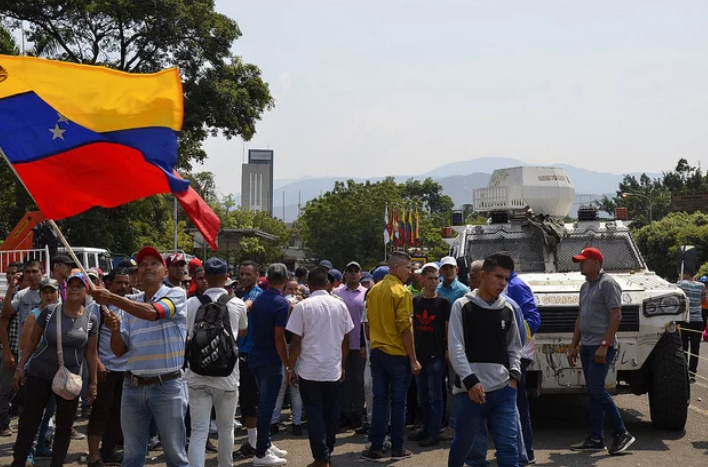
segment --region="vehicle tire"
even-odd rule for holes
[[[679,333],[665,333],[659,341],[653,351],[650,372],[651,380],[649,390],[649,400],[651,420],[654,428],[669,430],[684,430],[686,424],[690,399],[690,389],[687,362],[683,352],[682,342]]]

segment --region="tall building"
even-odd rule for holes
[[[267,149],[249,149],[248,154],[248,163],[242,164],[241,206],[253,211],[264,211],[273,216],[273,150]]]

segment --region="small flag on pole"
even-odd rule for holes
[[[389,225],[388,227],[389,222],[388,217],[388,208],[386,205],[385,209],[384,218],[384,228],[383,232],[384,244],[386,245],[390,242]]]

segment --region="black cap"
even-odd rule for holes
[[[212,257],[207,260],[204,264],[204,270],[207,275],[219,275],[226,274],[228,270],[227,263],[223,259],[216,257]]]
[[[51,259],[51,264],[52,268],[55,264],[64,264],[73,267],[75,266],[75,263],[69,256],[60,254],[56,256]]]

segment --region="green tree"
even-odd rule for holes
[[[240,248],[236,256],[230,258],[238,263],[249,258],[261,264],[266,264],[284,260],[283,250],[287,247],[292,237],[292,232],[282,220],[271,217],[265,212],[253,212],[237,205],[231,194],[211,206],[222,221],[222,228],[257,229],[275,236],[277,240],[273,241],[257,237],[244,237],[239,244]]]
[[[398,184],[390,177],[376,183],[367,182],[359,183],[350,180],[346,182],[336,181],[334,188],[320,197],[308,202],[301,214],[297,228],[307,250],[314,259],[330,259],[336,266],[343,267],[349,260],[357,260],[366,266],[375,264],[383,259],[383,214],[387,205],[393,207],[418,208],[420,222],[419,229],[422,247],[428,248],[430,257],[444,255],[447,251],[447,245],[441,240],[441,233],[435,216],[450,215],[442,210],[453,207],[450,198],[441,194],[442,188],[437,183],[409,181],[403,184]]]
[[[213,0],[153,0],[145,1],[123,0],[4,0],[1,14],[12,20],[11,27],[17,31],[22,20],[27,24],[27,40],[34,44],[34,54],[59,60],[105,66],[129,72],[153,72],[176,65],[181,71],[185,96],[185,114],[183,130],[180,138],[179,165],[187,169],[193,161],[203,161],[207,156],[201,145],[208,136],[221,134],[228,138],[239,137],[249,141],[255,133],[255,125],[265,111],[273,107],[274,102],[257,66],[246,63],[231,52],[232,45],[242,34],[235,21],[215,11]]]
[[[653,227],[645,226],[634,232],[635,239],[650,269],[655,271],[658,275],[674,280],[678,278],[677,263],[678,252],[681,245],[693,245],[697,248],[698,264],[705,264],[708,260],[708,214],[699,212],[692,213],[674,212],[653,223]]]

